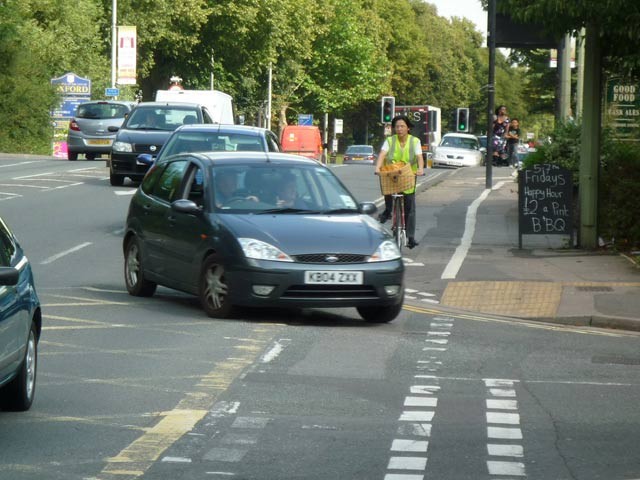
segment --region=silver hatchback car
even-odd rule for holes
[[[70,122],[67,139],[68,160],[73,161],[77,160],[79,154],[84,154],[87,159],[92,160],[103,154],[109,154],[116,134],[108,130],[109,126],[120,127],[127,115],[136,104],[132,102],[103,100],[86,102],[77,107],[74,117]]]

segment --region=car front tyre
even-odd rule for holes
[[[357,311],[364,320],[369,323],[387,323],[392,321],[398,316],[402,309],[402,302],[395,305],[380,307],[357,307]]]
[[[37,363],[37,334],[35,324],[32,322],[26,347],[25,355],[21,366],[18,375],[0,391],[0,404],[4,410],[19,411],[25,411],[30,408],[34,400],[36,379]]]
[[[201,271],[199,290],[199,296],[201,304],[208,316],[215,318],[227,318],[232,314],[233,306],[230,302],[228,294],[228,288],[225,277],[225,268],[214,255],[206,258]]]
[[[135,236],[128,241],[125,251],[125,259],[124,272],[126,288],[130,295],[134,296],[145,297],[152,296],[155,292],[157,284],[146,279],[144,275],[144,269],[142,261],[142,256],[139,241]]]
[[[123,186],[125,177],[123,175],[113,174],[115,173],[110,173],[110,182],[111,186]]]
[[[69,161],[76,161],[78,157],[78,153],[76,152],[68,151],[67,157]]]

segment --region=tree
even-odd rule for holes
[[[106,84],[103,80],[107,72],[107,60],[104,54],[104,42],[99,32],[102,11],[93,0],[79,0],[73,3],[50,0],[6,0],[0,10],[0,31],[3,39],[0,54],[4,66],[0,74],[0,113],[4,118],[11,119],[12,128],[0,130],[0,150],[36,153],[50,153],[52,130],[49,115],[57,100],[50,83],[50,79],[71,71],[96,80],[94,88],[103,88]]]

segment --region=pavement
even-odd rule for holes
[[[418,209],[437,209],[425,218],[419,215],[417,235],[425,252],[421,256],[428,262],[430,250],[438,248],[436,235],[442,235],[446,217],[455,217],[451,221],[466,222],[465,236],[473,229],[466,251],[459,234],[451,239],[465,255],[455,276],[440,279],[443,290],[438,308],[573,325],[640,331],[640,267],[628,256],[607,249],[585,250],[572,246],[568,235],[523,235],[523,249],[519,249],[518,214],[518,188],[515,171],[508,167],[492,169],[493,187],[477,207],[476,219],[471,219],[465,206],[481,196],[485,189],[485,167],[459,169],[453,174],[419,192],[417,196]],[[457,214],[453,206],[462,203]],[[421,232],[421,223],[427,223]]]

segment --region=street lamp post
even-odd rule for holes
[[[116,87],[116,69],[117,47],[117,0],[112,0],[112,47],[111,70],[111,87],[114,88]]]

